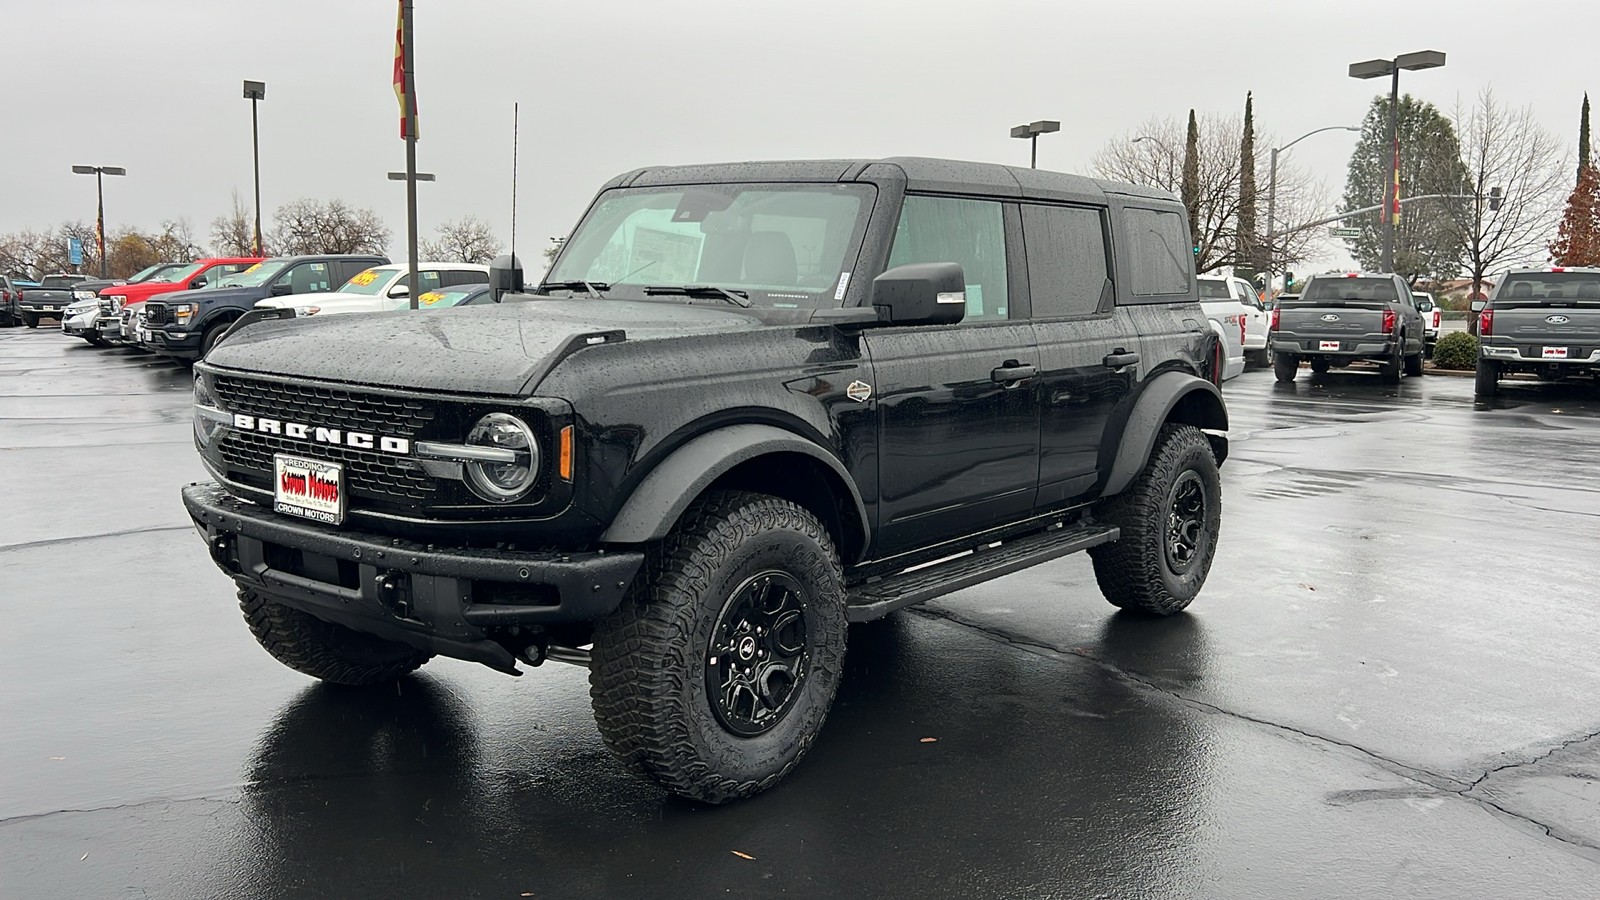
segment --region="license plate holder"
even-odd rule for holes
[[[1547,346],[1542,348],[1542,358],[1547,359],[1565,359],[1569,358],[1569,347],[1553,347]]]
[[[345,488],[342,464],[334,463],[286,454],[274,454],[274,510],[279,513],[293,515],[331,525],[341,525],[346,511]]]
[[[1323,340],[1319,342],[1319,350],[1326,351],[1337,351],[1341,349],[1341,342],[1336,340],[1333,341]]]

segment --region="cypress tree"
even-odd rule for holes
[[[1247,93],[1240,156],[1240,191],[1236,241],[1235,274],[1248,280],[1253,278],[1258,267],[1257,254],[1257,197],[1255,165],[1255,135],[1253,121],[1253,93]]]
[[[1181,189],[1181,198],[1188,212],[1191,235],[1197,247],[1201,240],[1199,229],[1199,131],[1195,112],[1192,108],[1189,112],[1183,167]]]
[[[1585,92],[1581,110],[1579,142],[1578,143],[1578,176],[1581,181],[1585,167],[1595,163],[1591,156],[1590,131],[1590,105],[1588,96]]]

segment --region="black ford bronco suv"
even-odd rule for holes
[[[1041,171],[917,158],[695,166],[637,170],[605,184],[540,285],[522,293],[517,269],[494,270],[504,302],[484,308],[262,321],[234,329],[195,369],[196,447],[217,482],[186,486],[182,498],[218,565],[236,579],[247,624],[268,653],[299,672],[346,685],[386,684],[441,653],[511,673],[550,659],[587,665],[599,732],[625,765],[676,793],[714,803],[750,795],[778,782],[818,735],[843,671],[847,625],[1085,549],[1107,600],[1129,611],[1166,615],[1185,608],[1203,586],[1219,533],[1226,421],[1210,328],[1198,304],[1184,207],[1168,193]]]

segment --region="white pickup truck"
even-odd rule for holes
[[[1418,310],[1422,315],[1424,325],[1425,345],[1425,358],[1432,359],[1434,347],[1440,337],[1442,321],[1442,310],[1432,294],[1424,291],[1413,291]]]
[[[1225,349],[1223,379],[1230,379],[1244,371],[1247,360],[1265,365],[1267,358],[1267,317],[1248,282],[1241,277],[1197,277],[1201,305]]]
[[[255,308],[294,308],[297,316],[325,315],[340,313],[392,311],[408,308],[410,293],[408,266],[403,263],[375,266],[358,273],[335,291],[331,292],[276,297],[257,301]],[[464,263],[418,262],[418,279],[424,292],[438,291],[462,285],[483,284],[488,282],[488,266]]]

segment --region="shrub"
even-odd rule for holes
[[[1479,342],[1475,336],[1464,331],[1447,333],[1441,337],[1435,346],[1433,359],[1435,366],[1442,369],[1461,370],[1475,369],[1479,351]]]

